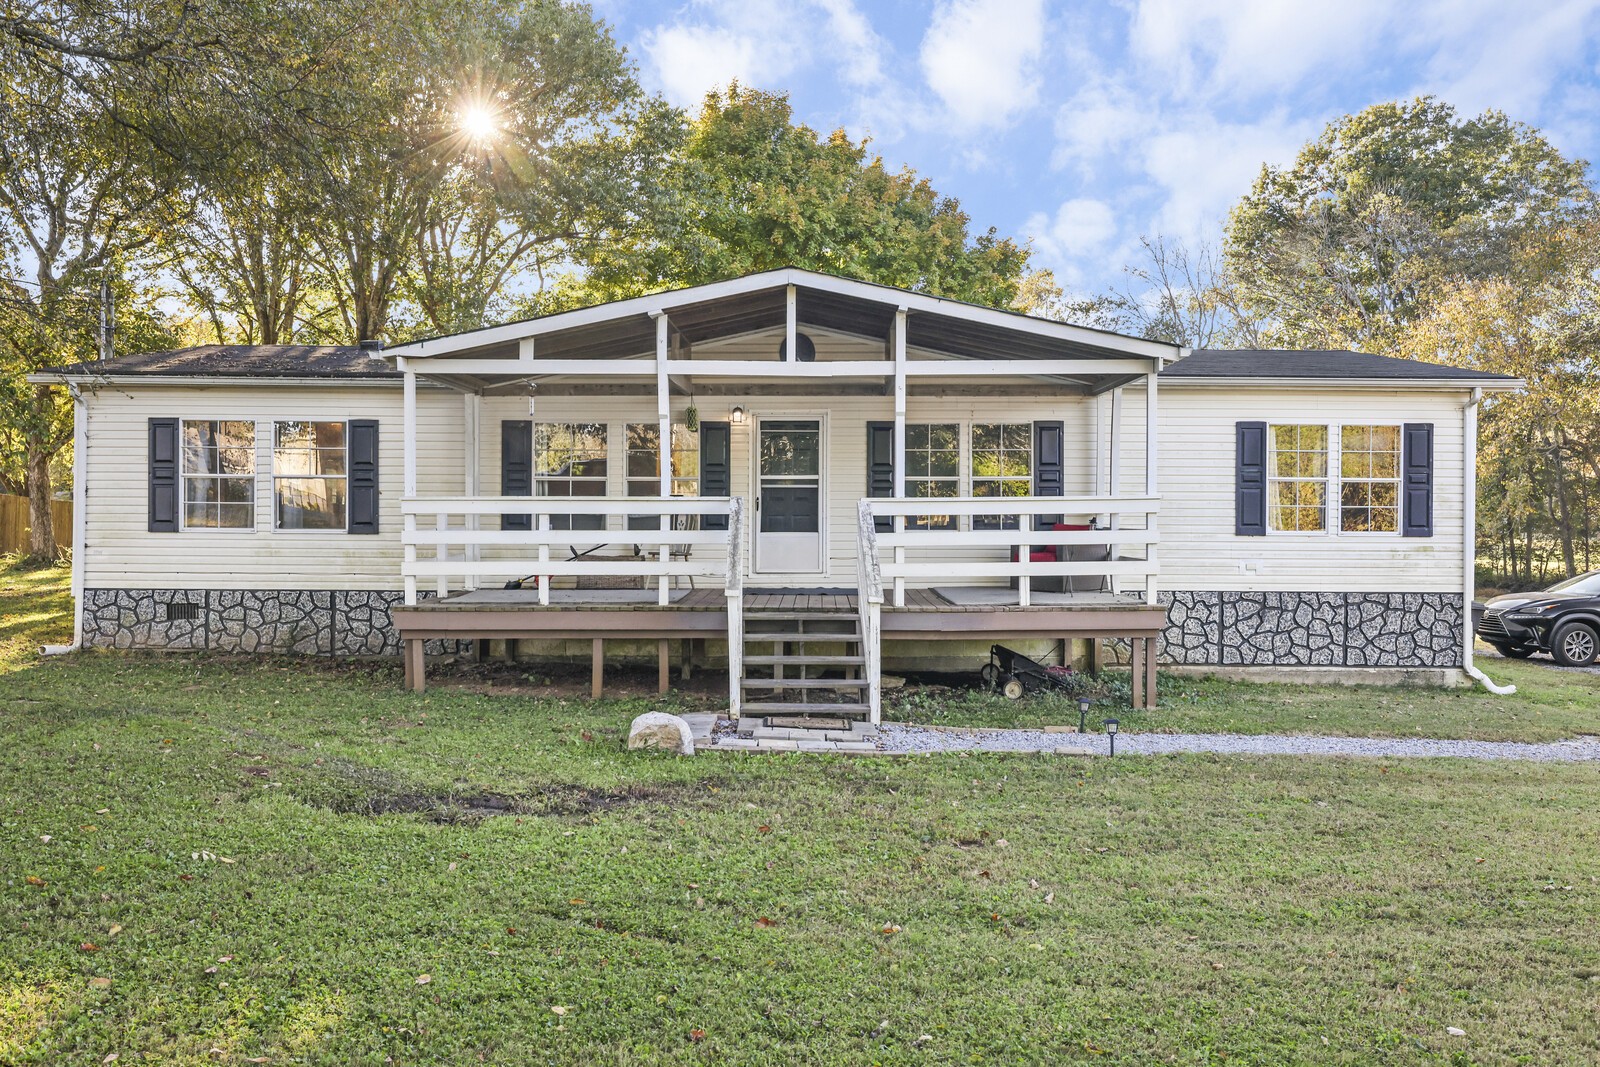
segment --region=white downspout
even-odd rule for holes
[[[1474,665],[1473,654],[1475,636],[1472,619],[1472,607],[1475,599],[1476,533],[1476,479],[1477,407],[1482,397],[1482,390],[1475,387],[1463,409],[1463,453],[1464,475],[1463,510],[1463,669],[1467,675],[1481,683],[1487,691],[1497,695],[1511,695],[1517,691],[1515,685],[1500,685],[1492,680]]]
[[[71,567],[71,594],[73,599],[74,627],[73,639],[69,645],[47,645],[40,650],[43,656],[61,655],[79,650],[82,646],[84,602],[84,566],[87,488],[85,479],[87,440],[87,412],[85,398],[76,384],[67,383],[74,405],[73,508],[73,543]]]

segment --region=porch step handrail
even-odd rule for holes
[[[727,614],[730,718],[737,720],[741,712],[744,632],[743,609],[743,499],[735,496],[729,502],[726,536],[727,540],[725,592]]]
[[[868,683],[867,692],[871,723],[875,725],[881,721],[881,611],[884,598],[875,520],[868,500],[861,499],[858,506],[857,553],[857,580],[858,608],[864,676]]]
[[[434,580],[440,597],[450,594],[453,579],[459,588],[474,589],[479,579],[532,579],[537,582],[539,603],[548,605],[552,579],[560,577],[639,577],[657,582],[659,605],[668,604],[672,577],[721,578],[726,585],[735,514],[743,515],[739,498],[706,497],[551,498],[547,497],[429,496],[401,500],[403,565],[406,604],[415,604],[419,580]],[[532,530],[479,529],[484,515],[526,515],[532,517]],[[726,529],[673,530],[674,520],[684,516],[727,517]],[[643,546],[649,554],[638,560],[587,554],[610,545]],[[605,529],[554,529],[556,518],[595,517],[606,523]],[[608,520],[620,517],[642,517],[651,528],[614,528]],[[484,549],[529,549],[485,558]],[[695,547],[720,549],[696,554]],[[432,552],[430,557],[419,559],[419,550]]]
[[[1033,579],[1047,577],[1103,577],[1115,583],[1123,579],[1141,583],[1147,604],[1157,603],[1160,497],[1145,496],[1076,496],[1046,497],[867,498],[860,500],[862,514],[873,519],[892,518],[895,529],[875,533],[883,577],[892,580],[895,606],[904,606],[906,579],[1016,578],[1019,606],[1031,605]],[[997,519],[1051,516],[1082,520],[1106,518],[1106,527],[1086,530],[1031,529],[1028,522],[1011,529],[905,529],[905,518],[927,515]],[[1034,547],[1106,546],[1110,558],[1105,560],[1034,560],[1026,549]],[[952,560],[952,551],[987,548],[1007,550],[1003,559],[985,559],[963,551]],[[908,550],[926,550],[943,558],[908,560]],[[1140,550],[1140,555],[1124,555],[1123,549]]]

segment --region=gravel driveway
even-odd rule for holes
[[[1600,676],[1600,663],[1587,667],[1567,667],[1557,664],[1554,660],[1543,654],[1538,654],[1523,661],[1558,671]],[[1474,649],[1474,658],[1481,661],[1490,660],[1505,661],[1509,659],[1495,650],[1480,648]],[[1486,666],[1485,670],[1493,677],[1492,668]]]
[[[1140,755],[1188,752],[1264,755],[1348,756],[1382,758],[1433,757],[1546,761],[1600,761],[1600,736],[1538,745],[1534,743],[1420,739],[1387,739],[1284,735],[1190,734],[1123,734],[1117,736],[1117,754]],[[880,747],[884,752],[899,753],[972,751],[999,752],[1048,752],[1085,749],[1096,755],[1108,754],[1108,740],[1105,734],[1065,734],[1028,730],[983,730],[958,732],[887,723],[880,726]]]

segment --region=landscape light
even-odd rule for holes
[[[1108,736],[1111,756],[1115,756],[1115,746],[1119,723],[1118,719],[1112,718],[1104,721],[1104,725]]]
[[[1079,733],[1082,734],[1086,732],[1086,716],[1091,705],[1091,701],[1089,697],[1084,695],[1080,695],[1077,701],[1080,714]]]

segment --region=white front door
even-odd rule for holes
[[[770,574],[821,574],[825,569],[823,507],[823,421],[817,418],[760,418],[756,424],[756,523],[755,570]]]

